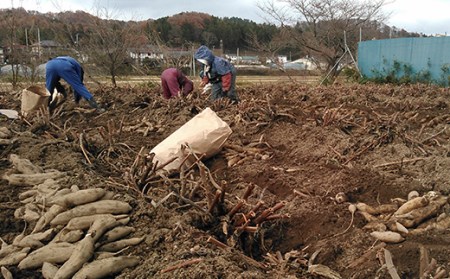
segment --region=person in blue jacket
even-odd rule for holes
[[[227,96],[233,103],[238,103],[239,101],[235,86],[236,80],[236,71],[234,66],[227,60],[220,57],[216,57],[208,47],[201,45],[194,55],[194,58],[198,61],[203,64],[202,76],[202,81],[201,85],[203,86],[209,83],[212,85],[210,98],[213,100],[219,99]]]
[[[48,61],[46,65],[46,88],[52,96],[51,96],[49,105],[51,110],[53,104],[52,100],[57,96],[53,96],[55,87],[66,99],[67,95],[64,88],[60,83],[60,79],[64,79],[73,89],[75,102],[78,104],[82,98],[86,99],[90,106],[100,111],[104,111],[104,109],[100,108],[93,96],[88,90],[83,83],[84,71],[81,65],[74,58],[67,56],[59,56]]]

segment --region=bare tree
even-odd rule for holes
[[[290,32],[289,38],[301,48],[304,53],[321,60],[326,63],[327,70],[331,72],[330,77],[335,77],[339,74],[341,67],[335,67],[348,48],[353,52],[356,50],[357,42],[359,38],[359,31],[361,27],[374,21],[381,22],[385,21],[387,17],[380,9],[386,4],[386,0],[268,0],[257,5],[272,21],[274,20],[280,24],[281,28],[284,28]]]
[[[259,40],[257,35],[254,32],[249,35],[247,39],[249,45],[256,51],[264,56],[263,58],[267,58],[275,65],[278,70],[288,75],[292,82],[296,82],[289,74],[285,69],[283,61],[280,60],[278,55],[279,55],[280,50],[289,46],[290,44],[290,32],[286,32],[286,28],[280,28],[278,33],[273,37],[271,41],[264,43]]]
[[[111,78],[112,85],[117,86],[116,76],[118,76],[120,68],[124,66],[130,59],[129,49],[139,47],[142,43],[142,38],[139,27],[131,21],[125,22],[113,19],[112,13],[107,8],[101,8],[97,10],[97,17],[93,18],[87,38],[80,39],[80,46],[88,56],[89,62],[93,62],[96,66],[102,68],[108,72]]]
[[[19,82],[19,75],[24,73],[26,69],[24,65],[22,65],[24,58],[25,53],[24,52],[23,46],[20,42],[18,36],[19,31],[18,14],[18,10],[12,8],[9,10],[7,10],[6,17],[4,18],[8,31],[7,40],[6,59],[8,63],[11,67],[11,83],[14,89],[18,86]]]
[[[154,30],[150,30],[148,34],[147,33],[149,43],[157,47],[158,52],[162,54],[161,62],[165,68],[170,67],[182,68],[186,66],[192,67],[192,58],[194,50],[195,44],[188,42],[184,43],[179,49],[173,49],[167,46],[161,39],[158,33]]]

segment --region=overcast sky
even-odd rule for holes
[[[105,7],[113,11],[121,11],[117,15],[118,18],[124,20],[132,20],[156,19],[161,17],[173,15],[182,12],[188,12],[193,11],[206,13],[220,17],[237,17],[251,20],[260,23],[264,22],[263,15],[256,5],[259,0],[227,0],[223,1],[215,0],[206,1],[194,0],[0,0],[0,8],[23,7],[27,10],[36,10],[40,12],[57,12],[69,10],[82,10],[90,13],[94,13],[96,7]],[[410,32],[417,32],[430,35],[437,34],[446,34],[450,35],[450,0],[386,0],[390,3],[384,7],[384,11],[391,14],[390,18],[387,24],[398,28],[402,28]]]

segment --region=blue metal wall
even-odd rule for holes
[[[385,75],[394,72],[398,79],[405,75],[406,68],[406,74],[416,79],[426,76],[430,77],[429,81],[444,85],[448,85],[450,72],[450,37],[435,37],[425,38],[405,38],[365,41],[358,43],[358,65],[359,69],[363,75],[369,78],[373,78]]]

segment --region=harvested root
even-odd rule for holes
[[[364,203],[360,202],[356,204],[356,207],[359,211],[366,212],[372,215],[376,215],[395,212],[398,208],[399,207],[395,204],[386,204],[380,205],[376,207],[373,207]]]
[[[399,218],[397,221],[406,227],[409,228],[416,226],[425,220],[434,216],[438,214],[439,210],[447,203],[447,196],[441,196],[430,202],[427,206],[421,208],[417,208],[409,212],[405,218]]]
[[[343,203],[348,201],[348,197],[344,192],[341,192],[337,193],[334,199],[338,204]]]
[[[139,264],[140,260],[138,257],[130,256],[123,256],[119,257],[113,257],[100,260],[96,260],[83,266],[73,277],[73,279],[84,279],[89,278],[93,279],[98,278],[102,278],[116,274],[120,272],[126,268],[133,267]]]
[[[95,242],[107,231],[117,226],[121,225],[121,222],[116,220],[117,219],[112,216],[112,215],[105,218],[95,220],[89,229],[88,233],[90,233],[93,235],[94,241]]]
[[[362,215],[367,222],[379,222],[378,218],[377,218],[369,213],[364,211],[356,211],[361,215]]]
[[[142,242],[145,238],[146,237],[138,237],[140,238],[136,238],[124,239],[109,243],[103,245],[98,248],[97,250],[101,252],[116,252],[126,247],[136,245]]]
[[[115,220],[122,219],[127,217],[127,215],[122,215],[102,214],[94,214],[96,215],[91,215],[78,217],[71,219],[67,224],[65,228],[69,230],[84,230],[90,228],[94,221],[103,219],[114,218]]]
[[[0,127],[0,139],[6,139],[11,137],[12,135],[11,131],[6,127]]]
[[[0,146],[7,145],[11,145],[13,144],[15,140],[11,139],[6,139],[0,138]]]
[[[59,269],[55,275],[53,279],[67,279],[72,277],[76,272],[80,270],[82,266],[92,258],[94,251],[94,240],[89,232],[76,246],[73,251],[70,257]]]
[[[92,189],[80,190],[54,199],[48,203],[55,204],[60,205],[60,206],[69,208],[75,206],[89,203],[94,202],[100,199],[105,195],[106,191],[101,188],[94,188]]]
[[[42,274],[45,279],[53,279],[58,270],[58,267],[50,263],[46,262],[44,262],[42,266]]]
[[[14,252],[1,259],[0,260],[0,266],[16,265],[20,263],[24,258],[26,258],[30,250],[29,246],[19,251]]]
[[[436,222],[431,224],[426,227],[426,230],[432,230],[443,231],[449,228],[450,228],[450,216],[448,215],[446,215],[446,216],[442,218],[437,220]]]
[[[102,200],[94,202],[77,206],[65,212],[63,212],[56,216],[51,222],[51,226],[67,224],[70,220],[76,217],[98,214],[124,214],[129,212],[132,208],[128,203],[120,201],[110,200]]]
[[[405,240],[399,233],[395,232],[388,231],[382,232],[375,231],[370,233],[371,236],[381,241],[388,243],[397,243],[401,242]]]
[[[112,242],[120,239],[127,236],[131,233],[135,231],[135,228],[133,227],[124,226],[120,226],[115,228],[105,233],[101,239],[101,242],[104,243]]]
[[[9,270],[3,266],[1,268],[1,273],[4,279],[13,279],[12,273]]]
[[[394,216],[397,216],[405,214],[415,209],[423,207],[427,205],[428,205],[429,201],[426,197],[422,196],[423,197],[417,197],[412,199],[408,201],[398,208],[398,209],[394,214]]]
[[[26,204],[26,206],[24,207],[18,208],[14,213],[15,218],[24,220],[28,223],[32,223],[36,221],[41,217],[39,213],[38,212],[39,210],[29,208],[31,207],[29,206],[33,204]]]
[[[26,203],[34,201],[34,199],[38,194],[39,196],[39,191],[36,189],[32,189],[27,191],[26,191],[20,194],[19,193],[19,198],[22,203]]]
[[[21,248],[15,245],[9,245],[5,243],[3,243],[1,248],[0,251],[0,258],[2,258],[11,254],[19,251]]]
[[[3,179],[8,180],[9,184],[15,186],[32,186],[40,184],[44,182],[45,180],[50,179],[56,179],[64,177],[67,174],[64,172],[54,171],[52,172],[45,173],[29,174],[15,174],[5,175],[4,174]]]
[[[81,230],[71,230],[63,229],[55,236],[51,242],[53,243],[64,242],[70,243],[74,243],[80,240],[84,234],[85,233]]]
[[[18,155],[14,154],[11,154],[9,160],[20,173],[29,175],[34,174],[43,173],[44,171],[42,168],[35,165],[29,160],[27,159],[21,159]]]
[[[416,191],[412,191],[408,193],[408,200],[411,200],[420,196],[418,192]]]
[[[29,247],[33,249],[37,249],[43,247],[44,245],[42,242],[34,238],[30,237],[24,237],[24,238],[20,240],[17,244],[17,246],[25,248],[25,247]]]
[[[56,195],[61,188],[61,187],[56,180],[52,178],[48,178],[43,182],[34,187],[34,189],[36,189],[46,197],[44,198],[50,198],[48,197],[52,196]]]
[[[117,255],[117,254],[121,252],[121,251],[113,253],[111,252],[100,252],[96,253],[97,257],[96,255],[96,260],[99,260],[113,257]]]
[[[350,204],[348,208],[351,214],[351,219],[350,223],[346,229],[342,232],[335,235],[336,236],[344,234],[350,229],[353,223],[354,219],[354,214],[357,209],[355,205],[354,204]]]
[[[375,231],[386,231],[387,227],[384,223],[378,221],[374,221],[366,224],[363,228],[364,230]]]
[[[21,269],[31,269],[41,267],[44,262],[55,263],[62,263],[68,260],[74,249],[74,245],[69,243],[61,242],[63,243],[51,243],[45,246],[34,251],[27,256],[19,263],[18,268]]]
[[[396,221],[390,221],[392,222],[388,222],[387,227],[392,231],[404,234],[408,234],[409,232],[407,228],[400,223]]]
[[[32,232],[33,233],[35,233],[40,231],[46,227],[58,214],[62,213],[65,209],[65,208],[58,205],[52,205],[48,211],[44,213],[44,215],[40,217],[35,226]]]

